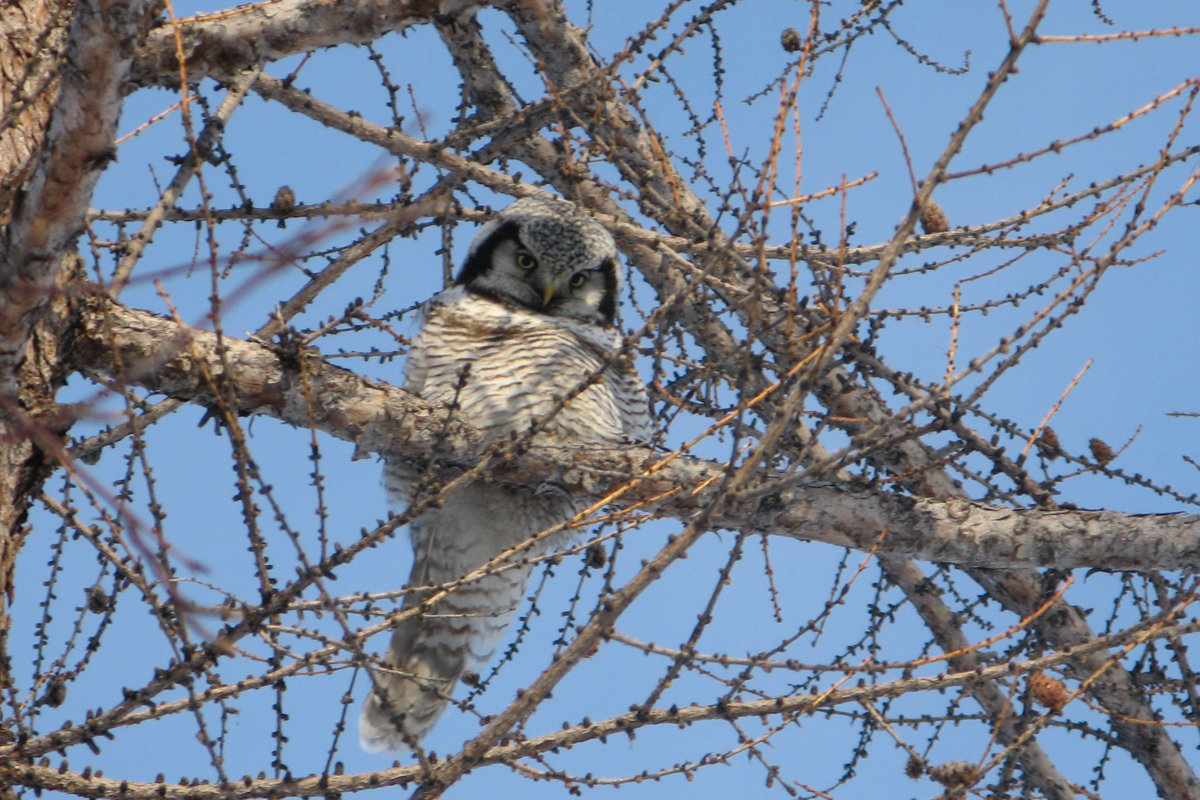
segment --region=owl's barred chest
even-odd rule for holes
[[[601,337],[614,338],[608,330],[576,330],[582,325],[515,311],[488,301],[472,299],[433,310],[415,343],[407,371],[407,387],[430,400],[456,406],[458,418],[491,435],[521,434],[538,424],[539,429],[565,439],[594,443],[617,443],[630,439],[626,423],[631,408],[639,403],[641,384],[628,362],[611,359]]]

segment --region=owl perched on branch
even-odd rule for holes
[[[454,285],[432,299],[406,365],[404,388],[455,410],[457,417],[497,441],[528,434],[553,443],[610,446],[649,439],[650,423],[646,393],[629,357],[620,352],[620,335],[615,323],[622,278],[613,239],[601,225],[565,201],[527,197],[514,202],[479,229]],[[530,556],[563,546],[569,534],[555,534],[478,577],[459,583],[462,577],[534,536],[567,520],[588,505],[557,486],[510,485],[478,480],[453,491],[410,523],[414,559],[405,608],[419,605],[442,587],[449,591],[423,613],[396,622],[383,667],[372,669],[373,685],[360,717],[360,740],[371,751],[415,746],[437,720],[465,669],[476,669],[490,657],[523,598],[530,573]],[[419,476],[410,465],[394,459],[385,466],[385,482],[391,503],[399,510],[407,505]]]

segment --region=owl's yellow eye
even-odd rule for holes
[[[587,278],[586,274],[583,272],[578,272],[572,276],[569,282],[570,288],[579,288],[586,282]]]
[[[537,263],[533,256],[526,252],[518,252],[515,258],[517,266],[521,269],[527,271],[533,270],[536,267]]]

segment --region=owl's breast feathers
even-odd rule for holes
[[[406,371],[405,387],[434,402],[456,403],[462,420],[491,435],[521,434],[537,424],[540,430],[561,439],[598,444],[616,444],[649,438],[649,413],[644,387],[629,357],[620,352],[620,335],[615,329],[569,318],[542,315],[455,287],[441,293],[428,305],[426,320],[414,344]]]

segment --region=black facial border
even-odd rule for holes
[[[492,267],[492,258],[495,248],[502,242],[506,240],[519,241],[518,233],[519,223],[515,221],[509,221],[500,224],[468,257],[464,263],[456,279],[456,284],[468,286],[483,275]]]
[[[609,325],[615,324],[617,305],[620,300],[617,296],[618,276],[617,272],[618,266],[616,260],[612,258],[607,258],[600,264],[600,271],[604,278],[605,290],[598,310]]]

